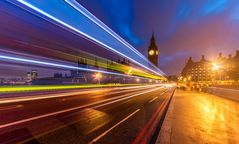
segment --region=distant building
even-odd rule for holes
[[[221,67],[219,71],[218,71],[216,75],[216,79],[225,80],[239,80],[239,51],[236,51],[236,52],[235,56],[229,55],[228,58],[224,57],[221,52],[220,54],[219,52],[219,57],[217,58],[216,63]]]
[[[78,69],[76,70],[71,70],[71,73],[70,78],[72,78],[72,83],[88,83],[89,81],[89,76],[91,72],[89,72],[85,70],[81,70],[81,69],[88,68],[87,61],[86,59],[82,58],[78,60],[77,65]],[[96,57],[95,60],[95,66],[94,64],[95,69],[98,69],[98,61]]]
[[[27,82],[31,82],[32,81],[31,76],[31,72],[27,72]]]
[[[118,63],[121,64],[128,66],[130,65],[130,61],[125,58],[121,59],[118,59]]]
[[[156,66],[158,66],[158,57],[159,53],[158,50],[154,36],[153,34],[150,41],[150,44],[148,48],[148,60]]]
[[[235,56],[229,55],[228,58],[224,57],[221,52],[220,54],[219,52],[219,56],[213,61],[206,60],[204,56],[202,56],[201,60],[197,62],[195,62],[191,59],[193,58],[191,56],[186,63],[186,64],[182,71],[181,75],[184,80],[195,81],[238,81],[239,79],[239,51],[237,51]],[[214,68],[216,65],[216,69]]]
[[[185,67],[184,67],[182,72],[181,75],[185,78],[192,81],[210,81],[212,77],[211,75],[212,63],[211,61],[206,60],[204,54],[199,62],[194,62],[192,59],[192,57],[189,58],[187,62]]]
[[[71,77],[74,78],[78,78],[84,76],[84,74],[88,73],[87,72],[82,70],[80,70],[80,68],[87,68],[87,63],[86,59],[80,59],[79,61],[78,59],[77,66],[78,69],[76,70],[71,70]]]
[[[38,74],[37,70],[32,70],[32,71],[27,73],[27,82],[32,82],[32,81],[37,79],[38,78]]]
[[[32,70],[31,73],[31,78],[33,79],[37,79],[38,75],[38,74],[37,70]]]
[[[170,75],[166,77],[168,78],[167,79],[170,81],[172,81],[177,82],[178,80],[178,79],[177,75]]]
[[[62,78],[63,77],[62,73],[54,73],[54,78]]]

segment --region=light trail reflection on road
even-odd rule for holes
[[[43,141],[49,143],[61,139],[70,143],[74,143],[78,141],[85,143],[92,141],[97,141],[97,143],[105,143],[105,140],[110,143],[114,143],[119,140],[123,141],[127,140],[128,142],[133,141],[139,132],[141,127],[145,124],[154,112],[162,103],[166,97],[171,96],[172,91],[165,95],[166,88],[162,85],[152,85],[150,86],[126,87],[103,89],[97,92],[96,94],[94,90],[87,90],[86,92],[79,90],[85,94],[76,93],[76,95],[55,97],[50,99],[41,99],[29,101],[22,101],[16,102],[24,104],[24,107],[16,109],[6,110],[2,113],[5,118],[1,120],[0,131],[0,143],[8,141],[10,137],[15,136],[10,141],[12,142]],[[127,126],[129,131],[133,135],[129,141],[128,135],[124,135],[126,130],[120,126]],[[118,138],[118,133],[114,131],[123,131],[122,138]],[[16,103],[5,103],[6,107],[9,106],[16,105]],[[158,99],[156,99],[151,103],[148,102],[158,95]],[[70,95],[78,91],[69,91]],[[145,111],[147,111],[147,115],[145,115]]]

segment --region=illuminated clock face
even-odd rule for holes
[[[150,50],[149,53],[149,55],[154,55],[154,50]]]

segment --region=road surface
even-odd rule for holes
[[[0,98],[0,114],[1,118],[0,123],[0,143],[14,143],[18,142],[25,143],[42,143],[53,144],[51,143],[63,144],[68,143],[73,144],[90,143],[115,144],[120,143],[124,144],[131,143],[138,143],[143,136],[150,136],[153,131],[150,126],[153,125],[158,124],[157,116],[160,109],[165,102],[172,94],[174,88],[167,85],[155,85],[151,86],[134,87],[114,88],[95,89],[85,90],[70,90],[52,93],[47,92],[28,93],[21,97]]]

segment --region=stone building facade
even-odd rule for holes
[[[207,60],[206,61],[205,56],[202,56],[201,60],[198,62],[194,62],[192,59],[192,57],[190,57],[186,64],[186,66],[184,67],[182,72],[181,75],[188,80],[193,81],[210,81],[211,79],[211,74],[210,72],[212,68],[211,63],[212,62]]]
[[[186,63],[186,64],[181,73],[182,78],[189,81],[197,81],[195,82],[202,81],[238,81],[239,79],[239,51],[236,51],[236,53],[234,56],[230,55],[228,57],[224,57],[221,52],[219,55],[214,61],[210,61],[205,59],[205,56],[202,56],[201,60],[196,62],[194,62],[191,56]]]

